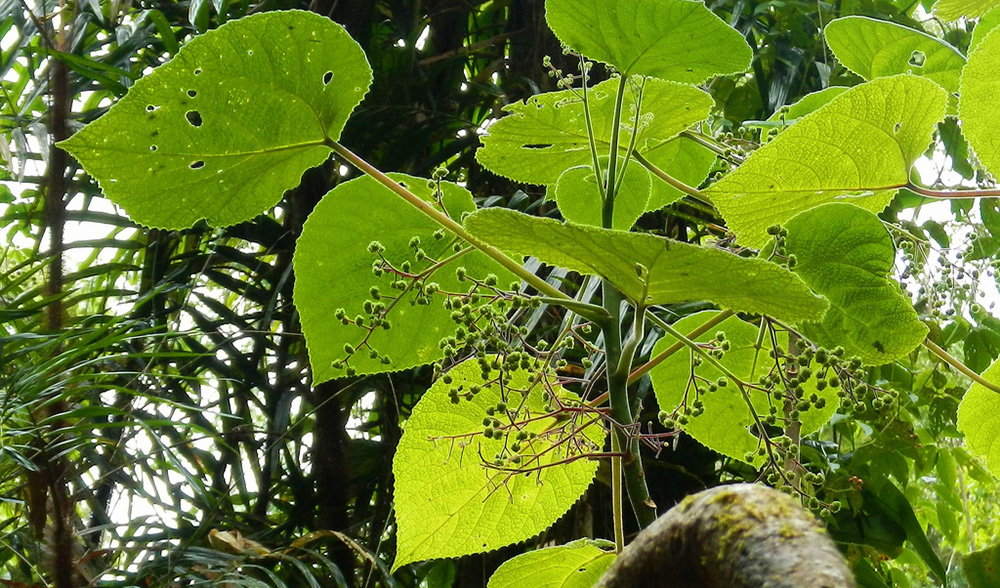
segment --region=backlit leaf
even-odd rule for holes
[[[1000,395],[978,383],[973,383],[960,403],[958,411],[958,428],[965,436],[966,446],[985,461],[986,468],[995,476],[1000,477]],[[982,373],[982,377],[991,383],[1000,384],[1000,361],[995,362]]]
[[[981,16],[985,14],[994,7],[1000,5],[997,0],[938,0],[934,7],[934,15],[944,20],[953,21],[963,17],[969,18],[973,18]]]
[[[564,218],[574,223],[602,227],[603,201],[595,172],[592,166],[578,166],[566,170],[560,177],[555,188],[555,199]],[[616,197],[612,225],[614,229],[629,230],[641,214],[647,210],[652,184],[649,172],[633,160],[627,166]],[[606,175],[608,157],[601,159],[601,166]],[[624,165],[624,158],[619,158],[619,166]]]
[[[614,545],[589,539],[581,539],[564,545],[540,549],[519,555],[504,562],[496,571],[490,579],[487,588],[520,588],[526,586],[534,588],[592,588],[604,572],[615,561]]]
[[[997,175],[1000,171],[1000,123],[996,114],[996,100],[1000,87],[1000,78],[995,74],[1000,63],[1000,33],[993,29],[970,54],[968,63],[961,76],[959,111],[962,122],[962,131],[979,161],[990,173]]]
[[[515,103],[504,107],[508,114],[490,127],[476,156],[481,164],[494,173],[521,182],[536,184],[555,184],[562,172],[571,167],[593,164],[581,90],[568,90],[531,96],[525,103]],[[650,79],[641,85],[636,78],[630,78],[623,107],[620,145],[623,150],[629,146],[636,104],[641,92],[639,131],[636,146],[640,153],[656,148],[693,124],[705,119],[714,103],[708,94],[692,86]],[[619,79],[612,79],[596,85],[587,91],[595,137],[601,155],[607,155],[613,130],[614,105]]]
[[[474,235],[503,250],[536,257],[545,263],[583,273],[607,278],[631,300],[648,305],[707,300],[737,311],[766,314],[792,321],[822,316],[827,303],[814,295],[794,274],[779,266],[759,259],[743,258],[718,249],[697,246],[650,235],[566,224],[502,209],[484,209],[467,218],[466,227]]]
[[[750,66],[752,52],[743,36],[713,13],[700,1],[680,0],[546,0],[546,20],[558,39],[588,58],[611,64],[625,74],[641,74],[663,79],[697,84],[714,75],[742,72]]]
[[[840,62],[866,80],[905,73],[911,73],[924,76],[936,82],[951,93],[958,90],[959,75],[965,64],[965,58],[958,50],[942,40],[917,30],[894,23],[858,16],[850,16],[833,20],[825,27],[824,34],[828,44]]]
[[[499,373],[493,370],[485,380],[478,362],[471,360],[450,369],[451,385],[439,378],[414,407],[398,447],[393,463],[398,544],[394,569],[411,562],[484,552],[528,539],[550,526],[582,496],[596,474],[597,461],[581,458],[581,451],[599,452],[604,442],[604,431],[598,414],[577,413],[576,418],[544,418],[554,410],[554,403],[543,398],[546,393],[559,396],[565,404],[579,401],[574,394],[548,382],[538,382],[523,371],[504,373],[501,385]],[[484,421],[488,409],[499,422],[500,438],[484,438]],[[510,462],[518,431],[538,435],[521,443],[517,464]],[[471,398],[452,403],[448,390],[455,389]],[[491,410],[502,401],[507,407],[502,411]],[[470,390],[472,386],[483,386],[474,395]],[[507,461],[495,466],[496,458]]]
[[[788,254],[796,257],[795,273],[817,292],[825,296],[831,305],[821,321],[807,321],[799,324],[801,332],[815,343],[830,348],[843,345],[847,356],[858,356],[867,365],[884,365],[906,355],[922,343],[928,331],[897,283],[889,278],[895,262],[895,248],[890,234],[875,214],[848,203],[830,203],[799,214],[787,223],[786,247]]]
[[[741,166],[720,180],[706,191],[743,245],[759,248],[767,240],[766,227],[784,222],[798,213],[827,202],[845,199],[869,210],[880,211],[890,200],[897,189],[906,185],[910,167],[929,145],[935,124],[945,116],[947,93],[933,81],[913,75],[900,75],[876,79],[851,89],[797,122],[751,155]]]
[[[660,410],[672,413],[686,400],[689,405],[699,399],[704,403],[704,414],[690,417],[683,430],[707,447],[737,460],[746,461],[746,454],[758,449],[759,438],[749,431],[755,421],[745,400],[734,382],[713,392],[707,392],[707,385],[700,382],[697,388],[689,384],[691,373],[691,353],[682,349],[653,368],[650,375]],[[731,347],[720,360],[725,367],[745,381],[755,382],[759,377],[776,369],[775,360],[769,356],[772,345],[769,337],[764,337],[758,350],[756,346],[759,328],[734,317],[730,317],[710,331],[694,340],[705,343],[712,341],[717,331],[724,331]],[[818,371],[802,384],[806,399],[814,392],[826,402],[823,408],[812,408],[800,414],[802,436],[815,432],[827,422],[837,410],[839,402],[835,389],[816,390]],[[688,333],[714,316],[718,311],[704,311],[685,317],[673,325],[679,332]],[[767,415],[772,401],[762,390],[748,392],[758,415]],[[693,370],[696,375],[714,383],[723,374],[708,362],[703,362]],[[656,344],[652,352],[654,356],[677,342],[671,335],[665,335]],[[766,460],[765,456],[755,456],[753,463],[759,464]],[[784,403],[778,402],[779,414],[784,415]]]
[[[277,203],[285,191],[296,186],[304,171],[325,161],[331,152],[324,141],[338,138],[347,120],[371,84],[371,71],[361,49],[338,23],[309,11],[267,12],[232,22],[189,41],[172,60],[138,81],[108,113],[61,144],[98,180],[106,196],[123,207],[135,221],[149,226],[176,229],[187,228],[203,218],[213,225],[229,225],[248,220]]]
[[[440,227],[394,193],[366,175],[339,185],[324,197],[307,219],[297,243],[293,261],[296,276],[294,298],[300,316],[315,380],[319,382],[346,375],[346,368],[334,368],[333,363],[350,358],[347,363],[361,374],[396,371],[433,362],[443,357],[438,341],[454,332],[455,326],[440,294],[433,296],[429,305],[410,305],[416,293],[413,289],[404,293],[391,289],[391,282],[400,278],[390,273],[375,277],[371,265],[380,258],[367,250],[371,241],[378,241],[385,249],[381,256],[398,268],[404,262],[410,262],[412,274],[423,271],[435,260],[439,261],[453,254],[451,235],[435,240],[434,234]],[[455,272],[458,266],[467,268],[470,276],[481,279],[491,273],[499,276],[499,284],[505,286],[516,278],[480,252],[472,252],[428,276],[425,282],[437,282],[445,292],[467,291],[469,285],[459,282]],[[452,183],[442,183],[442,202],[453,219],[476,209],[471,193]],[[365,301],[373,298],[370,291],[373,286],[380,289],[379,301],[387,305],[385,317],[390,323],[390,330],[378,328],[366,339],[370,322],[364,308]],[[429,202],[438,202],[426,180],[392,173],[393,180],[402,182],[412,191]],[[415,260],[415,249],[408,244],[416,236],[429,259],[422,261]],[[348,325],[336,317],[338,309],[344,310]],[[359,327],[353,322],[357,316],[363,317],[366,327]],[[348,344],[357,352],[350,354],[344,350]],[[393,304],[393,297],[398,294],[401,300]],[[380,357],[369,357],[374,350]]]
[[[976,23],[968,50],[970,53],[980,44],[982,40],[1000,24],[1000,3],[996,3],[996,7],[991,9],[980,18]]]

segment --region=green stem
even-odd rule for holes
[[[604,280],[602,285],[603,289],[604,308],[612,317],[603,324],[608,376],[610,415],[615,423],[612,433],[614,438],[612,447],[620,447],[624,454],[621,460],[621,470],[619,474],[624,476],[625,486],[635,515],[641,528],[648,527],[656,518],[656,508],[649,495],[642,463],[638,437],[632,437],[626,428],[634,424],[634,419],[631,411],[628,393],[628,377],[631,366],[631,360],[623,355],[621,332],[620,331],[622,294],[608,281]],[[622,501],[620,493],[617,500]],[[616,525],[622,524],[616,519]]]
[[[587,62],[581,56],[580,61],[581,65],[582,85],[582,91],[585,119],[588,137],[592,138],[596,137],[593,126],[592,116],[589,105],[588,90],[589,81],[588,76]],[[593,165],[597,179],[602,177],[596,141],[592,139],[588,142],[590,147]],[[598,185],[602,201],[606,198],[605,186],[598,180]]]
[[[627,80],[625,76],[621,75],[616,99],[612,125],[612,132],[610,140],[610,146],[605,195],[602,212],[602,225],[606,228],[612,228],[613,213],[616,194],[616,173],[618,154],[621,117]],[[617,312],[613,314],[617,316]]]
[[[1000,393],[1000,387],[990,382],[975,372],[960,361],[952,356],[943,349],[928,339],[924,339],[923,345],[936,356],[976,382],[982,385],[993,392]]]
[[[680,136],[691,140],[705,147],[720,156],[726,157],[727,155],[725,146],[719,143],[713,138],[699,132],[687,130],[682,132]]]
[[[674,178],[650,162],[637,152],[634,156],[637,161],[657,177],[683,193],[711,206],[712,202],[700,191]]]
[[[611,440],[611,448],[612,452],[611,465],[612,507],[615,547],[616,553],[621,553],[624,547],[624,534],[623,493],[622,478],[623,474],[622,465],[622,450],[618,435],[612,435]]]
[[[678,351],[685,347],[685,343],[679,339],[676,343],[658,354],[647,362],[633,371],[630,375],[628,381],[631,384],[638,380],[657,365]],[[726,309],[719,313],[689,333],[686,338],[692,341],[730,317],[734,315],[734,311]]]
[[[576,304],[573,299],[525,268],[518,262],[497,249],[474,237],[466,231],[462,225],[437,209],[430,203],[411,192],[351,151],[334,140],[327,140],[326,145],[357,168],[400,196],[426,216],[485,254],[532,286],[541,294],[551,299],[552,304]],[[607,318],[602,315],[594,314],[587,309],[576,306],[576,312],[589,320],[596,321]]]
[[[1000,197],[1000,189],[980,189],[958,190],[935,190],[919,186],[909,181],[904,187],[922,196],[940,199],[958,199],[988,197]]]
[[[737,385],[741,387],[747,386],[745,382],[705,350],[697,343],[684,335],[667,323],[652,313],[648,313],[649,320],[666,333],[678,340],[683,345],[689,348],[721,372]]]
[[[560,306],[568,310],[576,313],[582,316],[596,317],[600,320],[607,320],[610,318],[603,307],[593,304],[585,303],[574,299],[568,300],[561,298],[558,299],[542,296],[537,299],[542,303]]]

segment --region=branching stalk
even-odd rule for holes
[[[685,343],[679,339],[676,343],[658,354],[647,362],[633,371],[630,375],[628,381],[631,384],[638,380],[656,366],[678,351],[685,347]],[[727,309],[719,313],[692,331],[687,335],[687,339],[693,340],[730,317],[734,315],[733,311]],[[647,311],[649,315],[653,313]]]
[[[336,141],[327,140],[325,144],[357,168],[400,196],[426,216],[430,218],[488,256],[535,288],[539,293],[549,298],[551,303],[560,305],[573,304],[576,312],[589,320],[597,321],[607,318],[593,313],[591,309],[582,307],[569,296],[551,285],[541,278],[523,267],[520,263],[468,233],[461,224],[436,209],[433,205],[406,189],[360,157]]]

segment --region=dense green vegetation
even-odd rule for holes
[[[1000,12],[987,2],[836,2],[695,2],[684,0],[559,0],[512,2],[233,2],[36,4],[0,1],[3,76],[0,313],[0,579],[13,585],[159,585],[508,586],[534,568],[533,584],[590,586],[634,533],[694,490],[739,481],[767,483],[790,493],[825,523],[863,586],[994,586],[1000,385],[995,258],[1000,251],[995,104]]]

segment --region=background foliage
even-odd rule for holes
[[[482,131],[508,104],[556,87],[541,62],[549,54],[557,66],[573,69],[544,21],[542,1],[338,1],[42,2],[0,0],[0,144],[2,148],[0,318],[0,581],[13,587],[53,583],[53,562],[70,551],[79,575],[94,584],[164,586],[180,582],[328,586],[483,586],[498,564],[529,547],[611,535],[606,485],[596,483],[564,519],[525,545],[456,560],[406,565],[390,575],[396,549],[391,460],[403,423],[432,382],[427,368],[313,385],[292,293],[291,253],[306,217],[324,194],[355,173],[333,160],[312,171],[267,214],[227,229],[146,230],[134,224],[53,144],[102,114],[142,76],[200,33],[247,14],[293,8],[312,10],[345,25],[375,69],[374,84],[340,138],[380,168],[425,177],[445,165],[451,180],[464,182],[481,206],[511,208],[554,217],[559,213],[538,187],[489,174],[473,158]],[[952,585],[965,586],[958,556],[1000,541],[993,479],[965,450],[953,422],[967,380],[921,351],[867,372],[869,382],[901,392],[900,410],[889,417],[874,410],[840,416],[804,444],[804,458],[828,472],[826,487],[850,499],[860,479],[885,502],[905,501],[917,520],[893,520],[890,507],[865,513],[866,527],[848,520],[835,537],[851,544],[849,554],[869,586],[936,586],[926,548],[944,562]],[[973,40],[974,22],[951,24],[926,17],[930,2],[871,0],[757,2],[722,0],[707,5],[757,47],[750,74],[709,80],[719,128],[742,136],[803,96],[831,85],[851,86],[866,72],[837,63],[819,32],[839,16],[865,15],[936,33],[963,52]],[[933,340],[982,372],[1000,352],[1000,324],[976,291],[995,291],[993,259],[1000,248],[1000,215],[992,202],[954,201],[948,214],[918,215],[923,199],[904,192],[882,216],[917,245],[896,265]],[[702,487],[757,477],[750,467],[683,436],[646,460],[650,489],[661,508]],[[695,243],[717,230],[718,216],[696,200],[685,199],[638,220],[643,230]],[[966,180],[978,180],[959,129],[944,127],[932,163],[945,161]],[[558,317],[542,308],[526,319],[540,336],[559,329]],[[677,320],[705,309],[704,304],[671,305]],[[650,395],[640,422],[656,422],[656,409]],[[879,491],[883,477],[904,492]],[[581,284],[575,274],[549,277]]]

